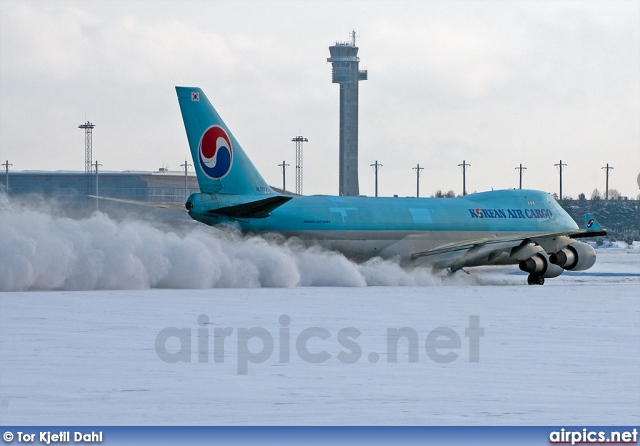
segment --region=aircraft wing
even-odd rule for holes
[[[89,195],[89,197],[94,198],[111,201],[145,206],[150,207],[163,208],[181,211],[187,212],[187,209],[182,205],[168,203],[150,202],[134,200],[126,199],[122,199],[109,197]]]
[[[501,254],[506,253],[515,260],[519,261],[524,260],[537,252],[544,251],[551,253],[555,252],[572,243],[572,239],[602,236],[608,233],[595,220],[590,214],[584,217],[587,224],[587,229],[579,229],[568,231],[512,235],[499,237],[475,239],[441,245],[426,251],[411,254],[412,261],[423,257],[428,262],[455,271],[469,265],[476,265],[479,259],[486,259],[487,263]]]

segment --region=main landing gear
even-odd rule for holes
[[[529,274],[529,275],[527,279],[527,283],[530,285],[543,285],[545,281],[544,277],[539,275]]]

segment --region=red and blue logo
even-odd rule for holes
[[[593,227],[595,221],[594,218],[590,218],[587,223],[587,225],[586,225],[588,229],[589,229]]]
[[[219,126],[215,125],[208,128],[202,135],[199,145],[199,159],[200,165],[204,173],[210,178],[216,180],[220,179],[227,175],[231,169],[233,158],[233,151],[230,139],[225,130]]]

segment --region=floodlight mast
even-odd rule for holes
[[[302,136],[297,136],[291,139],[296,143],[296,194],[302,195],[303,171],[303,142],[308,142],[308,139]]]
[[[79,125],[78,128],[85,130],[85,180],[86,196],[91,195],[91,186],[92,164],[92,130],[96,126],[87,120],[84,124]]]

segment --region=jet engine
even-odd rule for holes
[[[576,242],[549,256],[549,261],[553,264],[567,270],[578,271],[587,270],[595,264],[596,260],[596,253],[594,248],[589,244],[582,242]]]
[[[540,277],[551,278],[559,276],[564,272],[563,268],[550,262],[549,256],[543,252],[539,252],[528,259],[520,262],[519,265],[520,270],[530,273],[531,276]]]

